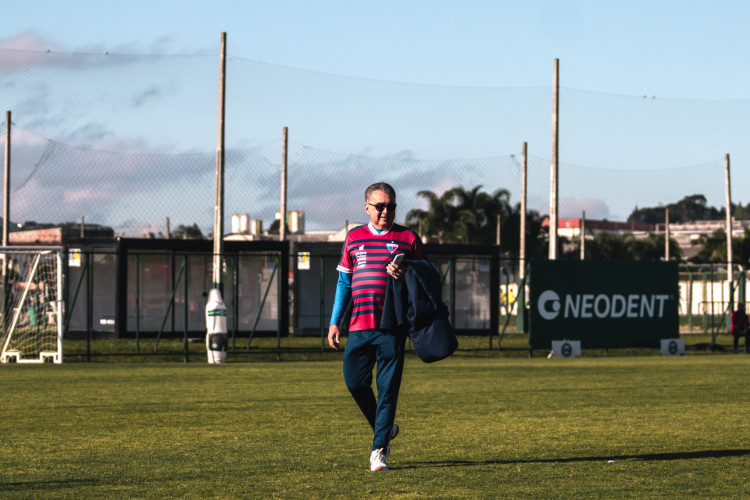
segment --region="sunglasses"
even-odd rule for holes
[[[373,204],[368,202],[367,204],[374,207],[375,208],[377,212],[382,212],[387,207],[389,212],[395,210],[398,204],[394,203],[382,203]]]

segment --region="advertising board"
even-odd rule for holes
[[[580,340],[582,348],[659,347],[661,339],[679,337],[679,306],[678,267],[676,262],[534,260],[530,268],[530,348],[550,348],[553,340]]]

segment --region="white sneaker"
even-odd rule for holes
[[[384,449],[383,448],[372,451],[370,459],[370,465],[371,471],[387,471],[388,469],[386,462],[386,457],[384,453]]]

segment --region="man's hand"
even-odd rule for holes
[[[332,323],[329,327],[328,337],[328,341],[331,348],[338,350],[340,342],[340,330],[338,326]]]
[[[398,280],[403,279],[404,269],[402,266],[395,264],[391,262],[387,265],[386,270],[387,268],[387,273],[395,279]]]

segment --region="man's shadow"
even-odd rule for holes
[[[739,449],[735,450],[707,450],[686,452],[663,453],[582,457],[532,459],[471,461],[467,460],[448,460],[429,462],[413,462],[408,465],[388,467],[392,469],[403,469],[437,467],[454,467],[496,465],[530,464],[539,463],[565,463],[611,461],[632,460],[651,461],[689,460],[694,459],[713,458],[736,457],[750,455],[750,449]]]

